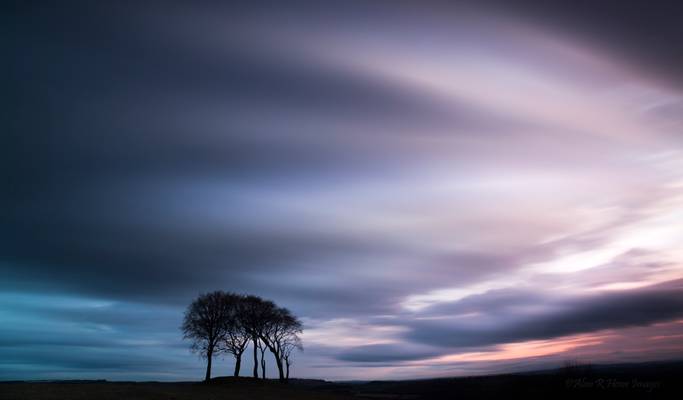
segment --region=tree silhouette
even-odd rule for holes
[[[263,341],[259,340],[258,342],[258,346],[260,353],[261,358],[260,361],[261,368],[262,374],[262,379],[266,379],[266,365],[265,354],[268,349],[263,342]]]
[[[251,341],[254,359],[253,370],[253,377],[258,379],[259,351],[261,356],[260,363],[263,380],[266,376],[266,367],[265,354],[268,349],[273,355],[278,371],[278,377],[281,382],[288,380],[293,351],[303,349],[299,335],[302,331],[302,322],[287,309],[277,306],[274,302],[252,295],[241,295],[220,291],[201,295],[188,306],[182,327],[184,338],[192,340],[191,350],[198,353],[207,360],[205,381],[210,381],[212,358],[221,353],[231,353],[235,359],[234,376],[239,376],[242,356]]]
[[[220,347],[226,352],[232,354],[235,359],[234,374],[235,377],[239,376],[242,356],[248,345],[250,337],[240,322],[239,318],[240,304],[242,300],[242,296],[230,293],[225,293],[223,300],[228,308],[230,316],[227,322],[227,328],[225,337]]]
[[[288,380],[290,375],[290,367],[292,363],[293,353],[295,349],[303,352],[303,345],[301,340],[299,336],[295,334],[287,336],[283,341],[282,346],[282,356],[285,366],[285,379]]]
[[[239,304],[238,319],[239,323],[249,337],[252,342],[254,363],[253,366],[253,377],[258,379],[258,366],[259,368],[258,356],[259,340],[261,340],[265,322],[269,317],[270,309],[275,307],[274,303],[263,299],[257,296],[249,295],[243,297]]]
[[[302,331],[302,324],[288,309],[282,308],[272,307],[263,321],[263,325],[260,337],[263,342],[268,348],[274,356],[279,375],[279,379],[282,383],[287,380],[284,369],[284,352],[288,342],[293,341],[292,337],[297,337]]]
[[[188,339],[192,341],[191,350],[199,354],[203,357],[207,359],[207,365],[205,377],[205,381],[210,381],[212,360],[221,350],[218,344],[225,339],[228,329],[231,316],[229,305],[225,300],[226,293],[219,291],[213,292],[201,295],[189,305],[185,313],[183,323],[181,327],[184,334],[184,339]]]

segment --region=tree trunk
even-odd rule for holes
[[[262,378],[265,379],[266,379],[266,366],[265,355],[262,351],[261,356],[261,360]]]
[[[255,337],[253,340],[253,354],[254,360],[253,373],[253,377],[257,379],[258,379],[258,365],[259,365],[258,361],[258,357],[257,350],[258,352],[257,340]]]
[[[289,380],[290,372],[290,364],[288,360],[285,360],[286,364],[286,380]]]
[[[240,354],[235,356],[236,359],[234,373],[234,377],[238,377],[240,372],[241,364],[241,358],[242,354],[240,352]]]
[[[207,367],[206,371],[205,380],[207,383],[210,379],[211,373],[212,359],[212,355],[213,351],[211,348],[207,353]]]
[[[282,362],[281,358],[277,355],[275,355],[276,364],[278,369],[279,377],[279,381],[284,383],[285,379]]]
[[[284,382],[285,380],[281,355],[280,351],[277,351],[279,347],[275,347],[271,345],[266,342],[266,345],[273,355],[276,362],[276,365],[278,370],[279,380],[280,382]]]

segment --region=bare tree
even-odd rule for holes
[[[250,339],[250,335],[246,331],[240,322],[239,316],[240,306],[243,297],[235,294],[229,293],[225,295],[224,299],[230,312],[230,316],[227,322],[227,328],[225,337],[220,347],[226,352],[232,354],[235,359],[234,374],[235,377],[239,376],[241,365],[241,361],[242,355],[246,349]]]
[[[243,297],[239,305],[238,318],[239,322],[252,342],[254,362],[253,367],[253,377],[258,379],[258,370],[259,364],[258,357],[259,341],[263,337],[264,324],[268,319],[270,314],[270,310],[275,308],[274,303],[263,299],[257,296],[249,295]]]
[[[285,379],[289,381],[290,373],[290,367],[292,363],[293,359],[293,354],[294,350],[303,351],[303,345],[301,340],[299,336],[295,334],[291,334],[284,339],[282,345],[282,356],[285,366]]]
[[[263,341],[259,340],[258,343],[258,347],[260,352],[260,356],[261,356],[260,362],[262,373],[262,378],[266,380],[266,365],[265,354],[268,349],[263,342]]]
[[[302,331],[302,324],[288,309],[273,307],[268,310],[268,314],[264,316],[260,338],[274,356],[279,375],[279,379],[282,383],[287,380],[284,369],[284,351],[287,343],[293,341],[292,337],[297,337]]]
[[[299,336],[302,331],[302,324],[288,309],[278,307],[271,301],[252,295],[238,295],[221,291],[217,291],[200,296],[188,306],[182,327],[184,338],[192,340],[192,350],[208,360],[205,379],[210,381],[212,358],[221,353],[231,353],[235,359],[234,376],[239,376],[242,356],[251,341],[253,349],[253,377],[259,378],[258,369],[260,364],[263,379],[266,379],[266,362],[265,357],[267,349],[272,353],[278,370],[279,380],[283,382],[289,379],[289,372],[292,361],[292,354],[295,349],[303,350]],[[259,350],[261,358],[259,363]]]
[[[226,337],[230,315],[229,305],[225,300],[226,293],[219,291],[213,292],[201,295],[190,304],[186,310],[181,328],[184,335],[184,339],[192,340],[191,350],[207,360],[207,365],[205,377],[205,381],[209,381],[211,376],[211,371],[212,359],[222,351],[219,345]]]

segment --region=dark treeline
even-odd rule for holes
[[[192,350],[207,359],[205,381],[210,379],[213,358],[221,354],[231,354],[235,359],[234,376],[239,376],[241,366],[242,356],[251,343],[253,350],[253,378],[259,378],[259,365],[264,379],[266,375],[266,353],[271,352],[277,367],[280,381],[284,382],[289,379],[293,350],[304,350],[299,336],[302,332],[302,323],[288,309],[277,306],[274,302],[251,295],[241,295],[220,291],[216,291],[201,295],[190,304],[185,312],[184,321],[181,328],[184,334],[184,338],[192,341]]]

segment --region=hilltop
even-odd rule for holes
[[[335,382],[307,379],[292,379],[289,384],[281,384],[274,380],[255,380],[251,378],[220,377],[212,379],[210,383],[186,382],[163,383],[159,382],[58,381],[50,382],[10,382],[0,383],[0,399],[71,400],[93,399],[104,400],[160,400],[164,399],[187,400],[268,400],[309,400],[392,399],[406,400],[439,399],[482,399],[519,398],[523,399],[570,398],[590,399],[594,398],[647,399],[679,398],[683,391],[683,361],[649,363],[600,365],[580,365],[557,369],[508,374],[467,377],[388,381],[346,382]]]

